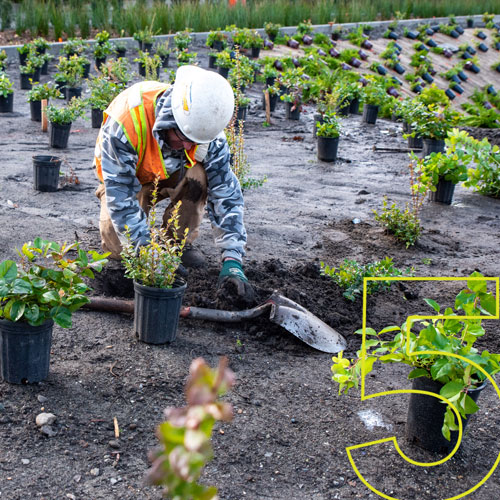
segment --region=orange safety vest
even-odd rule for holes
[[[152,131],[155,120],[155,110],[158,97],[166,91],[171,85],[154,81],[145,81],[135,84],[118,95],[103,113],[103,126],[109,117],[116,121],[121,127],[130,144],[138,154],[138,162],[136,168],[136,175],[141,185],[152,182],[159,176],[160,180],[169,178],[165,165],[160,146],[154,137]],[[98,178],[103,182],[101,154],[103,128],[101,126],[96,145],[94,162]],[[192,167],[196,161],[193,157],[198,146],[194,145],[189,151],[185,151],[186,156],[189,163],[187,167]]]

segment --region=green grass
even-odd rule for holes
[[[61,15],[64,10],[65,30],[74,33],[78,25],[86,37],[90,27],[89,18],[92,28],[112,30],[116,33],[123,32],[130,35],[140,29],[146,29],[154,19],[154,29],[166,34],[191,28],[195,31],[208,31],[234,24],[239,27],[262,28],[265,22],[279,23],[283,26],[294,26],[307,18],[314,24],[361,22],[392,19],[396,16],[406,19],[413,17],[420,18],[445,17],[449,15],[469,15],[495,11],[498,6],[498,0],[421,0],[259,0],[248,0],[246,6],[239,3],[233,7],[227,7],[227,0],[209,1],[200,4],[195,0],[185,0],[173,3],[170,7],[163,2],[154,3],[150,8],[144,0],[139,0],[121,9],[117,0],[68,1],[63,4],[60,0],[21,0],[15,20],[15,26],[18,33],[28,30],[33,36],[44,34],[49,27],[61,34]],[[13,15],[0,7],[3,30]],[[1,6],[6,0],[0,0]]]

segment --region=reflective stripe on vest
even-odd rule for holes
[[[155,120],[155,110],[158,97],[169,88],[169,84],[151,81],[137,83],[124,91],[116,97],[104,112],[103,126],[109,116],[120,125],[128,141],[138,155],[138,162],[136,168],[136,176],[142,185],[153,181],[159,175],[161,180],[169,177],[166,169],[160,146],[154,137],[152,131]],[[101,157],[102,127],[96,144],[95,158],[96,174],[103,182]],[[194,150],[193,154],[188,156],[190,163],[194,160]]]

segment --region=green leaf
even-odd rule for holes
[[[497,313],[496,303],[496,299],[493,295],[489,294],[485,294],[481,293],[480,295],[479,293],[481,308],[488,312],[488,313],[492,315],[496,315]]]
[[[476,412],[480,409],[479,408],[469,395],[466,395],[462,406],[463,410],[464,408],[465,414],[471,414]]]
[[[413,379],[418,378],[423,376],[427,376],[429,372],[425,369],[422,368],[418,368],[411,371],[408,376],[408,379]]]
[[[443,386],[440,391],[441,395],[451,401],[457,399],[461,392],[464,388],[464,384],[456,381],[451,381]]]
[[[39,318],[40,311],[38,305],[34,304],[30,306],[26,306],[24,313],[24,315],[28,322],[31,324],[35,323]]]
[[[398,326],[390,326],[386,327],[382,330],[379,333],[379,335],[390,332],[396,331],[400,331],[402,329]]]
[[[11,260],[7,260],[0,263],[0,278],[4,278],[6,282],[10,282],[14,280],[17,276],[17,266],[15,262]]]
[[[41,297],[41,302],[44,303],[51,303],[55,302],[57,303],[61,300],[59,296],[56,292],[52,290],[43,294]]]
[[[25,308],[25,303],[24,303],[20,301],[14,301],[11,306],[10,309],[10,313],[9,311],[11,321],[18,321],[23,315]]]
[[[56,323],[60,326],[64,328],[70,328],[72,325],[71,317],[72,313],[69,309],[63,306],[59,306],[51,309],[50,315]]]
[[[25,280],[26,279],[16,279],[13,283],[12,293],[15,294],[30,294],[32,291],[32,286],[30,282]]]
[[[184,444],[184,439],[185,429],[181,427],[176,427],[172,426],[169,422],[163,422],[159,427],[159,432],[163,441],[168,442],[174,444]]]
[[[467,287],[471,290],[477,293],[478,292],[486,292],[487,290],[487,284],[486,280],[467,280]],[[471,274],[471,277],[483,277],[482,273],[475,272]]]
[[[453,367],[451,363],[445,358],[440,358],[435,362],[431,368],[431,374],[434,380],[437,380],[447,375],[451,372]]]
[[[45,287],[47,283],[45,279],[36,277],[36,278],[31,279],[31,283],[33,287],[34,288],[38,288],[40,289]]]
[[[438,303],[432,299],[426,299],[425,297],[424,301],[438,313],[440,312],[440,307]]]

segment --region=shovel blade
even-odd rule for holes
[[[334,354],[346,349],[347,343],[344,337],[328,325],[300,305],[289,299],[274,293],[269,300],[272,304],[270,320],[284,328],[302,341],[314,348],[321,351]]]

